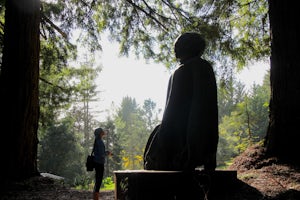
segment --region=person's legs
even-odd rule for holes
[[[99,193],[103,178],[104,168],[104,164],[100,164],[96,163],[95,170],[95,183],[93,193],[94,191],[93,196],[94,194],[94,200],[98,200],[99,198]]]

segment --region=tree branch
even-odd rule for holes
[[[65,38],[67,39],[68,37],[66,33],[64,32],[57,26],[48,18],[42,13],[41,12],[42,20],[43,21],[44,21],[48,23],[52,27]]]
[[[64,91],[66,90],[66,89],[60,86],[54,84],[45,79],[40,77],[39,79],[47,84],[52,86],[55,87],[56,87]]]
[[[147,16],[151,18],[153,20],[166,31],[168,31],[168,28],[167,27],[162,24],[164,23],[162,23],[152,15],[139,6],[133,2],[131,1],[133,0],[126,0],[128,3],[134,7],[142,12]],[[152,9],[151,9],[152,11],[154,10]]]

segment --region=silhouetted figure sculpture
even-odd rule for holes
[[[217,90],[215,76],[211,65],[201,57],[205,48],[205,40],[197,33],[188,32],[179,36],[175,42],[175,52],[176,58],[180,60],[180,65],[170,78],[168,88],[166,105],[161,124],[154,129],[150,136],[145,149],[144,158],[144,168],[150,170],[192,170],[203,165],[205,170],[215,170],[216,166],[216,155],[218,140],[218,119],[217,96]]]

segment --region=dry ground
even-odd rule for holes
[[[239,186],[235,193],[225,199],[238,200],[300,200],[300,172],[299,168],[279,163],[275,158],[264,158],[263,149],[258,146],[254,146],[245,151],[243,154],[237,157],[232,165],[229,169],[233,169],[238,171]],[[34,177],[30,179],[20,182],[16,182],[8,186],[0,195],[0,200],[71,200],[83,200],[92,199],[92,191],[80,191],[71,189],[59,182],[49,178],[41,177]],[[114,200],[114,191],[102,191],[100,197],[101,200]]]
[[[297,167],[281,163],[275,158],[265,158],[264,150],[260,145],[256,145],[250,148],[249,148],[242,154],[236,158],[233,163],[229,168],[230,169],[237,170],[238,174],[238,178],[242,181],[246,183],[250,186],[258,190],[265,199],[280,200],[278,199],[287,200],[300,200],[300,170],[299,166]]]
[[[28,180],[11,184],[6,191],[0,198],[2,200],[88,200],[92,199],[92,191],[82,191],[71,189],[60,182],[51,178],[45,177],[39,176],[41,177],[34,177]],[[114,191],[105,191],[100,194],[101,200],[110,200],[114,199]]]

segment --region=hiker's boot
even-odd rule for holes
[[[93,200],[99,200],[99,192],[94,192],[93,195]]]

